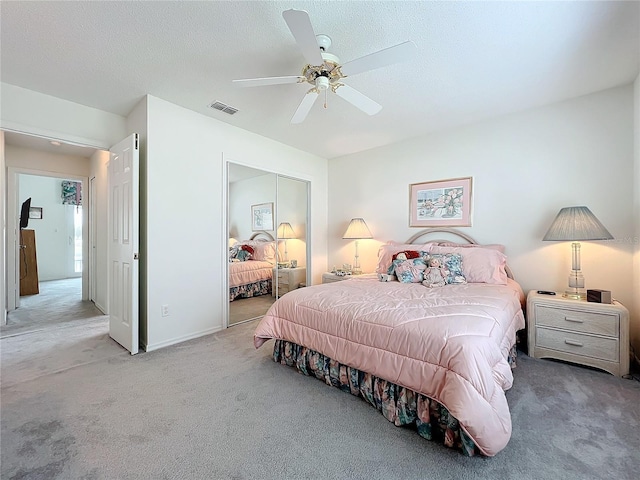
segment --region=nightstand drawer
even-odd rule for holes
[[[288,272],[282,273],[284,272],[278,272],[278,284],[280,285],[284,285],[288,286],[289,284],[289,274]]]
[[[600,337],[540,327],[536,328],[536,347],[547,348],[560,351],[614,362],[619,362],[618,340],[612,338]]]
[[[331,283],[350,279],[353,277],[350,275],[338,275],[334,273],[330,272],[325,272],[322,276],[322,282],[323,284],[327,283]]]
[[[546,326],[565,329],[577,332],[611,336],[612,337],[619,337],[619,316],[614,314],[608,314],[564,309],[556,307],[551,307],[540,305],[536,305],[536,324],[539,326]]]

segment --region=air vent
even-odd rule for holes
[[[209,106],[210,108],[218,110],[231,115],[235,114],[239,110],[235,108],[223,103],[218,101],[213,101]]]

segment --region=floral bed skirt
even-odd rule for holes
[[[415,426],[419,435],[426,439],[436,441],[448,447],[460,450],[467,456],[482,454],[473,441],[460,426],[458,420],[441,404],[423,395],[385,380],[340,363],[315,351],[288,341],[276,340],[273,355],[274,361],[297,369],[300,373],[320,379],[331,385],[361,397],[377,409],[391,422],[398,426]],[[509,361],[512,367],[515,367],[516,350],[514,345],[511,351]]]
[[[271,294],[272,288],[272,279],[268,279],[245,285],[234,287],[230,287],[230,294],[229,301],[232,301],[237,298],[248,298],[262,295]]]

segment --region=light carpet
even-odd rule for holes
[[[83,324],[89,319],[94,319],[98,322],[107,318],[91,301],[82,301],[82,278],[69,278],[57,280],[39,282],[39,294],[20,297],[20,307],[8,313],[7,324],[0,326],[0,338],[27,333],[53,327]]]
[[[271,343],[255,351],[251,336],[257,322],[249,322],[205,337],[149,353],[115,355],[22,381],[15,378],[2,387],[1,450],[1,477],[9,479],[316,479],[416,479],[420,478],[457,479],[635,479],[640,468],[640,383],[589,369],[520,355],[514,387],[507,393],[513,420],[513,436],[506,449],[493,458],[469,458],[435,443],[423,440],[412,429],[395,427],[365,401],[271,361]]]

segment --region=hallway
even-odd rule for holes
[[[95,306],[92,302],[82,300],[82,278],[73,278],[39,282],[39,294],[20,297],[21,307],[7,314],[7,325],[0,326],[0,338],[35,331],[44,328],[57,326],[62,327],[78,322],[86,322],[96,318],[105,316]]]
[[[109,317],[101,313],[92,302],[81,300],[81,279],[80,278],[40,282],[40,294],[21,298],[21,307],[9,313],[6,325],[0,327],[0,353],[2,388],[32,380],[39,377],[63,371],[78,366],[104,359],[129,353],[109,337]]]

